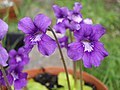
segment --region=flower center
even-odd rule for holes
[[[64,18],[59,18],[57,21],[57,23],[61,23],[62,22]]]
[[[80,23],[82,20],[83,19],[79,16],[81,15],[72,15],[72,18],[75,22]]]
[[[17,63],[18,62],[22,61],[22,58],[21,57],[17,55],[16,58]]]
[[[15,72],[10,73],[12,74],[14,80],[19,79],[18,75],[16,74],[15,73]]]
[[[83,45],[85,49],[84,48],[84,53],[86,51],[91,52],[92,51],[94,46],[92,45],[91,44],[89,41],[83,41],[83,44],[85,45]]]
[[[64,46],[66,44],[63,42],[59,44],[63,45],[61,46]]]
[[[76,24],[75,27],[76,30],[80,30],[81,26],[78,24]]]
[[[38,35],[34,35],[31,39],[30,37],[32,44],[36,44],[37,42],[41,40],[41,38],[42,34],[36,34]]]

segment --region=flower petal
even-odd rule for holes
[[[91,19],[87,18],[82,21],[86,24],[91,24],[92,26],[93,23]]]
[[[74,22],[71,21],[70,25],[71,24],[69,28],[70,28],[71,31],[80,30],[81,27],[79,23]]]
[[[19,73],[19,76],[17,77],[22,78],[26,78],[27,80],[27,75],[29,75],[25,72],[23,73]]]
[[[17,64],[14,64],[10,65],[8,71],[9,73],[13,72],[16,73],[20,73],[24,68],[24,66],[16,63]]]
[[[8,54],[6,50],[6,49],[3,48],[1,44],[0,45],[0,64],[3,66],[7,66],[7,63],[6,63],[8,59]]]
[[[105,34],[106,32],[105,28],[101,25],[99,24],[95,24],[97,25],[93,26],[93,32],[92,39],[94,40],[98,40],[102,37],[101,36]]]
[[[94,51],[92,52],[91,53],[91,64],[95,66],[96,67],[100,66],[100,62],[103,57],[101,57],[100,53],[95,51]]]
[[[92,26],[88,24],[81,24],[81,26],[80,30],[78,30],[74,31],[74,35],[76,39],[76,40],[80,41],[86,38],[87,36],[88,38],[88,40],[91,35],[93,31],[92,28]]]
[[[95,42],[94,45],[94,49],[97,53],[98,52],[104,57],[108,56],[108,52],[105,50],[104,45],[100,42]],[[102,57],[101,59],[103,59]]]
[[[13,50],[10,50],[9,54],[10,58],[14,58],[17,54],[16,50],[12,49]]]
[[[25,85],[26,87],[27,81],[27,80],[23,78],[24,79],[18,79],[14,81],[14,84],[15,90],[19,90],[23,88]]]
[[[62,17],[67,17],[69,13],[69,11],[67,7],[62,7],[61,10],[62,12],[60,13],[64,16]]]
[[[8,62],[9,65],[16,64],[16,62],[15,58],[11,58]]]
[[[35,32],[36,30],[36,28],[31,18],[29,17],[25,17],[19,21],[18,25],[18,29],[23,31],[23,32],[27,34],[31,34]]]
[[[33,45],[27,43],[23,48],[24,48],[24,54],[29,54],[33,47]]]
[[[66,49],[68,46],[68,38],[69,37],[65,36],[61,38],[58,38],[59,43],[61,48],[65,47]]]
[[[91,68],[92,67],[91,60],[91,53],[86,51],[83,56],[82,59],[83,59],[83,63],[86,68]]]
[[[69,43],[67,53],[70,58],[74,60],[74,61],[79,60],[82,58],[84,51],[84,49],[82,43],[76,42],[74,42],[70,44]]]
[[[67,7],[63,7],[61,8],[57,5],[53,5],[53,10],[55,14],[56,17],[59,18],[63,18],[67,16],[69,12],[68,8]]]
[[[59,23],[55,25],[54,28],[57,33],[59,33],[64,34],[66,31],[65,27],[63,23]]]
[[[13,78],[11,74],[9,74],[7,75],[8,81],[10,86],[12,86],[13,80]]]
[[[29,63],[30,59],[28,55],[29,54],[26,54],[22,56],[22,58],[21,65],[25,65]]]
[[[43,14],[39,14],[35,17],[34,22],[35,24],[39,30],[45,33],[48,27],[49,25],[50,27],[51,22],[50,18],[46,16]]]
[[[6,23],[2,20],[0,18],[0,40],[2,40],[5,35],[6,34],[8,30],[8,26],[7,23]]]
[[[94,49],[92,53],[91,51],[91,61],[92,65],[94,65],[96,67],[100,66],[101,59],[102,61],[104,58],[104,57],[108,56],[108,53],[104,48],[103,44],[100,42],[94,42]]]
[[[13,78],[11,74],[6,73],[9,84],[11,86],[13,82]],[[6,86],[6,83],[3,77],[3,74],[2,74],[0,69],[0,74],[1,72],[0,76],[1,74],[0,80],[0,84],[4,86]]]
[[[74,7],[73,7],[75,12],[79,13],[82,8],[82,5],[78,2],[77,1],[74,5]]]
[[[24,53],[29,54],[29,53],[32,49],[34,45],[32,45],[30,37],[31,38],[33,37],[31,35],[27,35],[24,40],[25,44],[25,46],[23,46],[24,52]]]
[[[81,20],[83,20],[81,15],[79,13],[78,15],[74,14],[71,16],[71,17],[74,22],[79,23],[83,21]]]
[[[56,17],[58,18],[62,17],[60,16],[61,14],[60,15],[61,12],[60,7],[57,5],[53,5],[53,10],[55,14]]]
[[[48,35],[44,34],[41,40],[41,41],[38,42],[38,49],[43,55],[47,55],[48,56],[52,54],[55,50],[55,49],[57,46],[55,40],[54,40],[50,37]]]

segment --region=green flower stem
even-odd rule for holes
[[[2,65],[0,65],[0,68],[4,77],[4,79],[6,83],[8,90],[12,90],[10,86],[7,78],[6,75],[5,71]]]
[[[80,90],[83,90],[83,83],[82,70],[82,60],[80,60]]]
[[[76,62],[73,61],[73,67],[74,73],[73,71],[74,75],[74,86],[75,90],[77,89],[77,83],[76,70]],[[70,31],[69,29],[69,31],[70,43],[74,42],[73,41],[72,34]]]
[[[65,71],[68,84],[68,90],[71,90],[69,78],[67,68],[64,58],[62,51],[60,47],[60,45],[58,41],[57,37],[55,33],[51,27],[49,27],[49,29],[52,33],[55,39],[58,46],[59,51],[60,53],[61,59],[63,63]]]
[[[26,86],[22,89],[24,90],[28,90],[27,86]]]
[[[0,90],[2,90],[2,85],[0,83]]]

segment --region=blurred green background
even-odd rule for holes
[[[49,16],[53,21],[52,25],[54,25],[56,20],[56,19],[52,10],[52,6],[53,4],[57,4],[60,6],[65,6],[69,8],[70,9],[72,9],[73,6],[75,1],[82,3],[83,7],[82,11],[81,12],[84,18],[90,18],[93,20],[94,24],[100,23],[101,24],[106,28],[107,32],[101,39],[101,40],[105,45],[105,47],[109,53],[109,56],[106,58],[104,60],[101,64],[101,66],[97,68],[90,68],[92,69],[83,68],[84,70],[100,79],[100,80],[108,86],[109,90],[119,90],[120,88],[120,1],[118,0],[24,0],[20,6],[19,4],[19,7],[14,9],[17,17],[17,20],[8,20],[8,14],[6,14],[3,18],[9,25],[9,32],[22,32],[17,29],[17,24],[19,20],[25,16],[29,16],[33,17],[37,14],[39,13],[43,13]],[[78,64],[79,66],[79,63]]]

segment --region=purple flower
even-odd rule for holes
[[[57,23],[58,24],[54,25],[54,28],[57,34],[58,33],[64,34],[66,32],[67,26],[68,25],[69,27],[69,22],[66,20],[62,20],[64,21]]]
[[[55,5],[53,5],[53,9],[56,17],[57,17],[57,23],[54,27],[54,29],[55,29],[57,33],[65,33],[65,32],[67,28],[66,23],[70,23],[68,22],[68,18],[67,18],[70,12],[69,12],[68,8],[64,7],[60,8],[59,6]]]
[[[14,81],[13,82],[15,90],[22,90],[23,87],[26,86],[27,82],[27,73],[23,73],[22,71],[24,67],[22,65],[18,64],[13,64],[12,66],[11,64],[8,70],[10,74],[11,73],[12,76]]]
[[[61,38],[58,38],[58,40],[62,49],[64,47],[67,48],[68,46],[68,38],[69,37],[65,36]]]
[[[24,65],[28,64],[29,60],[29,58],[28,54],[25,54],[24,52],[24,48],[19,48],[18,52],[17,50],[16,52],[14,49],[9,52],[10,60],[9,61],[9,65],[14,64],[19,64]]]
[[[8,26],[4,21],[0,19],[0,40],[2,40],[6,34],[8,30]]]
[[[79,13],[82,8],[82,6],[79,2],[75,2],[73,9],[74,9],[74,12]]]
[[[8,59],[8,54],[6,50],[6,49],[3,48],[1,44],[0,45],[0,64],[3,66],[7,66],[9,64],[6,63]]]
[[[1,44],[0,45],[0,64],[3,66],[7,66],[7,63],[6,63],[8,59],[8,55],[7,51],[3,48]],[[8,26],[5,22],[0,19],[0,41],[3,39],[8,30]]]
[[[78,60],[83,59],[84,66],[88,68],[91,68],[93,64],[96,68],[97,67],[100,65],[100,61],[104,59],[104,56],[105,58],[108,54],[108,52],[104,49],[104,45],[100,42],[99,41],[99,40],[104,33],[105,35],[105,28],[103,27],[99,24],[98,24],[94,26],[93,26],[89,24],[81,24],[81,29],[77,31],[74,32],[74,35],[76,39],[76,42],[74,42],[68,45],[68,56],[75,61]]]
[[[73,10],[70,10],[70,13],[68,17],[71,21],[73,21],[77,23],[81,23],[83,19],[82,18],[82,14],[81,16],[80,10],[82,9],[82,5],[80,3],[76,2],[74,5]]]
[[[44,55],[50,55],[54,52],[56,47],[57,47],[55,40],[54,40],[50,37],[47,35],[46,36],[46,31],[48,27],[49,25],[50,27],[51,22],[50,18],[42,14],[38,14],[35,18],[33,22],[32,19],[30,17],[26,17],[20,20],[18,26],[19,29],[21,30],[27,35],[25,39],[25,43],[27,44],[26,46],[29,46],[31,49],[36,43],[38,46],[38,50]],[[29,49],[27,47],[25,48]]]
[[[13,78],[11,74],[6,71],[6,75],[10,86],[11,86],[13,82]],[[6,81],[5,83],[4,77],[0,69],[0,84],[4,86],[6,86]]]
[[[53,7],[54,12],[56,17],[57,17],[57,22],[55,26],[54,24],[54,29],[55,29],[57,33],[62,33],[62,34],[66,32],[66,29],[68,29],[72,31],[77,30],[81,29],[80,28],[80,23],[82,23],[83,19],[82,18],[82,14],[81,16],[80,10],[82,9],[82,5],[80,3],[76,2],[73,8],[73,10],[69,10],[65,7],[60,8],[59,6],[55,5]]]
[[[68,17],[71,21],[73,21],[77,23],[81,23],[83,19],[82,20],[82,15],[79,13],[77,13],[72,10],[71,9],[70,14]]]
[[[59,19],[63,19],[67,17],[69,12],[69,11],[67,7],[63,7],[61,8],[57,5],[53,5],[53,8],[55,15],[58,19],[59,21]]]

